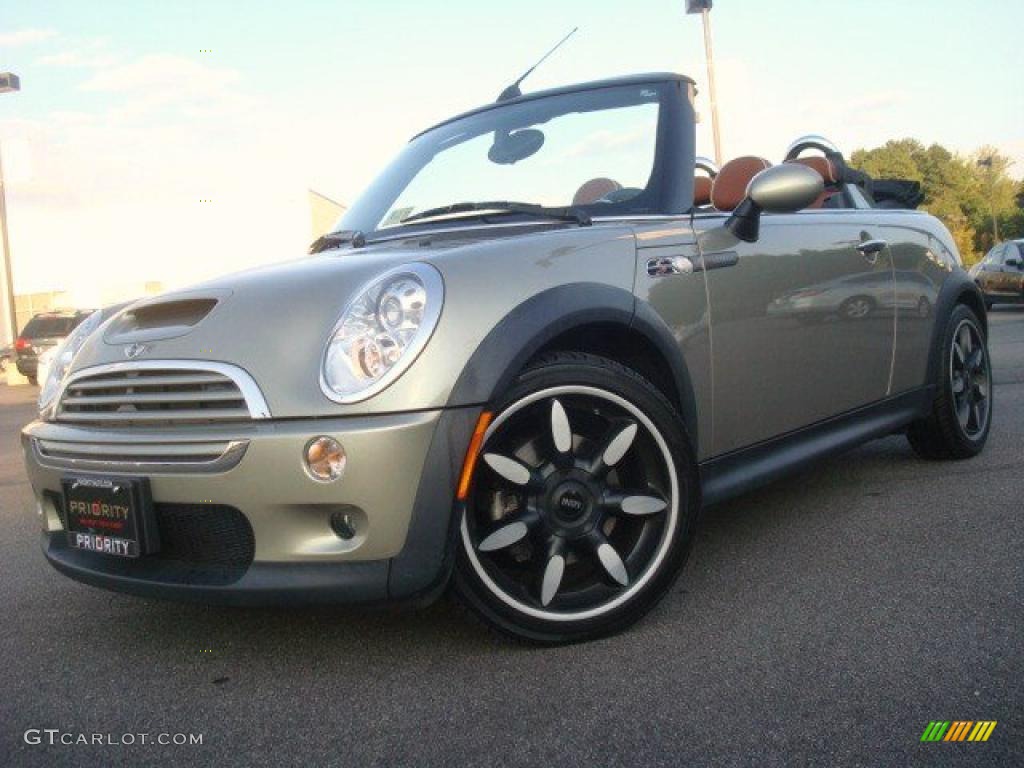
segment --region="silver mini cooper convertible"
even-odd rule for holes
[[[143,595],[236,603],[429,601],[449,587],[495,628],[539,643],[583,640],[618,630],[637,620],[664,595],[683,567],[701,508],[761,485],[811,461],[893,433],[905,433],[917,454],[936,459],[968,458],[983,449],[993,417],[984,297],[962,269],[953,239],[936,219],[872,194],[884,186],[848,167],[835,147],[818,136],[797,140],[779,164],[744,156],[718,167],[695,157],[694,82],[674,74],[651,74],[516,95],[448,120],[416,136],[308,256],[92,315],[57,351],[41,393],[39,418],[23,430],[24,455],[38,506],[44,555],[57,570],[87,584]]]

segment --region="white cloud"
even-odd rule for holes
[[[91,93],[84,109],[56,108],[37,120],[11,119],[0,121],[5,163],[10,165],[8,197],[14,270],[19,291],[94,283],[98,274],[133,281],[159,280],[169,287],[256,264],[302,255],[310,239],[306,191],[315,143],[301,140],[304,126],[277,114],[265,96],[247,93],[236,71],[176,56],[152,54],[93,69],[79,87]]]
[[[79,87],[84,91],[133,93],[137,92],[192,95],[217,92],[238,82],[240,76],[235,71],[213,67],[182,56],[155,54],[141,57],[126,64],[106,67],[93,75]]]
[[[81,69],[92,70],[115,66],[122,61],[121,56],[111,52],[106,45],[106,40],[93,40],[81,45],[41,56],[35,60],[40,67],[75,67]]]
[[[53,38],[58,34],[56,30],[49,28],[27,28],[11,32],[0,34],[0,47],[10,47],[33,44]]]

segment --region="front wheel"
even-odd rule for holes
[[[662,394],[635,372],[606,359],[575,353],[562,353],[542,360],[524,372],[494,410],[494,418],[487,430],[463,516],[454,583],[459,594],[484,620],[503,632],[536,642],[559,643],[587,640],[618,631],[638,620],[663,596],[679,572],[687,554],[697,510],[697,470],[678,415]]]
[[[839,308],[839,313],[842,318],[849,320],[860,320],[868,317],[875,311],[875,302],[870,296],[854,296],[843,301]]]
[[[977,455],[984,447],[991,427],[993,403],[991,366],[985,335],[978,317],[966,305],[957,305],[948,320],[942,339],[941,360],[936,385],[936,396],[929,415],[911,425],[907,433],[911,446],[920,456],[930,459],[962,459]]]

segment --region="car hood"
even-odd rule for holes
[[[191,288],[134,303],[105,322],[84,344],[71,371],[113,363],[192,360],[230,364],[246,371],[259,386],[272,418],[353,415],[442,407],[466,361],[489,330],[517,305],[548,288],[574,283],[598,283],[620,287],[631,298],[636,262],[635,238],[631,229],[617,223],[584,227],[505,228],[443,236],[436,233],[342,249],[223,277]],[[321,361],[330,333],[353,295],[388,269],[420,261],[437,267],[444,281],[445,301],[435,333],[415,363],[383,392],[359,403],[339,404],[328,399],[320,389]]]
[[[136,302],[106,322],[86,343],[74,362],[73,370],[132,360],[142,361],[193,360],[224,362],[244,369],[259,383],[273,417],[312,415],[311,403],[322,402],[326,413],[332,404],[319,391],[319,365],[328,336],[352,294],[390,267],[422,260],[425,253],[405,248],[384,248],[361,251],[336,251],[222,277],[184,290]],[[124,319],[141,310],[146,322],[128,322]]]

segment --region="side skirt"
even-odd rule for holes
[[[839,454],[870,440],[885,436],[901,429],[927,412],[934,398],[934,387],[922,387],[886,399],[879,402],[817,423],[769,440],[707,460],[699,466],[705,507],[721,502],[752,490],[794,472],[814,461]]]

